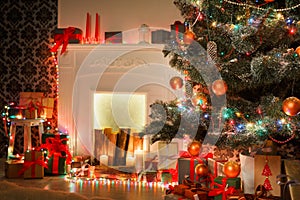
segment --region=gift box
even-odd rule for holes
[[[81,43],[82,39],[82,33],[83,33],[81,29],[77,28],[73,28],[71,32],[68,37],[68,43],[77,44]],[[63,39],[66,33],[67,28],[56,28],[54,31],[54,42],[56,43]]]
[[[5,161],[4,167],[5,175],[6,178],[23,178],[23,174],[20,175],[18,172],[23,168],[24,161],[18,160],[9,160]]]
[[[66,166],[67,164],[71,164],[71,161],[72,157],[68,149],[68,145],[67,143],[69,135],[49,134],[43,134],[42,137],[42,145],[38,148],[47,149],[47,153],[46,156],[48,159],[47,161],[48,165],[48,169],[45,169],[45,174],[52,175],[59,175],[66,174]]]
[[[33,108],[29,109],[26,109],[25,112],[25,118],[28,119],[37,119],[38,118],[37,109]]]
[[[235,188],[236,189],[241,189],[241,179],[240,177],[232,178],[226,178],[227,177],[221,176],[219,176],[215,178],[214,181],[215,183],[222,184],[222,180],[225,178],[226,179],[226,184],[229,186],[231,186]]]
[[[170,183],[176,181],[176,179],[170,170],[158,170],[157,173],[157,180],[164,183]]]
[[[176,167],[178,155],[178,143],[174,142],[172,142],[168,143],[163,141],[159,141],[157,142],[156,142],[150,146],[150,151],[156,153],[157,151],[158,161],[158,170],[163,169],[175,169]]]
[[[207,200],[208,198],[208,192],[200,190],[201,189],[195,188],[189,188],[191,189],[186,189],[184,193],[184,196],[189,199],[194,199],[192,200],[199,198],[197,199],[203,200]]]
[[[196,180],[195,168],[197,164],[202,163],[204,162],[199,158],[178,158],[178,182],[179,184],[183,183],[183,179],[184,181],[188,176],[189,178],[189,179],[193,181]]]
[[[24,163],[22,170],[23,171],[24,169],[24,178],[43,178],[44,176],[44,168],[48,166],[45,164],[43,152],[39,151],[35,151],[33,150],[31,151],[27,151],[25,152]]]
[[[190,188],[189,186],[182,184],[178,184],[180,185],[175,185],[174,188],[174,194],[184,195],[185,191],[186,190]]]
[[[210,196],[214,196],[214,200],[222,200],[223,198],[223,196],[224,194],[226,199],[227,197],[228,196],[234,194],[235,190],[241,188],[241,179],[240,177],[232,178],[228,178],[223,176],[219,176],[214,179],[214,189],[212,189],[209,193]],[[226,189],[229,188],[231,189]]]
[[[152,31],[151,34],[151,43],[154,44],[166,44],[170,38],[170,31],[162,30],[155,30],[157,31]]]
[[[287,159],[285,160],[284,161],[284,166],[285,172],[287,176],[287,180],[292,182],[293,181],[298,180],[299,182],[300,178],[300,160],[291,160]],[[285,191],[283,191],[283,197],[286,197],[289,192],[290,196],[291,200],[296,200],[300,199],[300,185],[298,184],[289,184]]]
[[[173,194],[169,194],[164,196],[164,200],[180,200],[178,199],[183,200],[187,200],[187,198],[182,197],[184,196]]]
[[[52,118],[54,105],[54,98],[44,98],[43,97],[42,102],[41,108],[38,109],[38,113],[39,117],[46,118]]]
[[[212,175],[215,177],[219,176],[223,176],[224,174],[223,170],[224,164],[224,163],[228,161],[220,158],[208,158],[208,167],[211,174]]]
[[[20,96],[19,105],[25,107],[29,109],[33,107],[36,109],[36,107],[37,105],[42,103],[42,98],[43,100],[44,94],[41,92],[20,92]]]
[[[276,176],[280,174],[281,174],[281,158],[280,156],[270,155],[256,155],[252,156],[241,154],[240,153],[241,167],[241,173],[242,183],[245,195],[246,194],[255,194],[255,189],[258,185],[262,185],[265,181],[266,177],[262,175],[262,173],[266,163],[266,157],[268,160],[268,165],[273,175],[268,177],[268,178],[273,189],[269,191],[270,194],[274,196],[281,196],[280,187],[277,183]]]
[[[105,32],[105,43],[110,44],[118,44],[122,43],[122,32],[120,31],[117,31],[113,32]]]

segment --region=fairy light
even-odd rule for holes
[[[224,2],[234,5],[238,6],[251,8],[259,10],[269,10],[269,8],[263,8],[258,6],[252,5],[246,3],[242,3],[234,2],[230,0],[224,0]],[[276,12],[280,12],[289,11],[297,8],[300,7],[300,3],[299,3],[295,5],[287,8],[277,9],[272,9]]]

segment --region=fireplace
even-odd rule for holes
[[[58,57],[59,72],[58,127],[60,131],[70,135],[70,147],[74,155],[87,154],[95,156],[94,151],[95,148],[93,135],[95,130],[107,128],[110,126],[113,130],[119,127],[127,127],[133,129],[137,132],[142,130],[144,125],[149,122],[149,113],[150,105],[157,100],[169,101],[184,95],[183,92],[178,90],[172,90],[169,84],[169,80],[175,76],[181,76],[178,72],[170,68],[168,64],[169,60],[163,56],[162,50],[164,46],[159,44],[109,44],[93,45],[69,44],[65,53]]]

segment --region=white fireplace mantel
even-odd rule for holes
[[[165,101],[172,100],[176,97],[183,95],[181,91],[175,91],[170,88],[169,81],[173,76],[183,76],[168,65],[169,59],[165,57],[162,52],[164,45],[160,44],[109,44],[93,45],[69,44],[66,52],[58,57],[59,73],[58,126],[59,130],[70,135],[70,146],[75,154],[87,153],[92,154],[93,150],[93,94],[97,91],[105,92],[128,93],[144,93],[147,97],[147,107],[156,100],[163,100]],[[150,112],[147,109],[147,114],[146,118]]]

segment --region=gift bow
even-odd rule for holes
[[[69,39],[71,39],[73,34],[75,30],[75,27],[69,27],[65,29],[63,34],[57,38],[59,40],[57,40],[55,45],[51,48],[51,52],[57,52],[57,49],[62,45],[63,45],[62,47],[61,54],[63,54],[66,50],[67,46],[69,42]]]
[[[227,178],[223,178],[222,180],[222,184],[219,184],[214,182],[212,183],[218,187],[219,188],[215,188],[209,191],[208,196],[215,196],[222,195],[222,200],[226,200],[227,199],[227,195],[231,195],[235,192],[235,188],[231,186],[229,188],[227,183]]]
[[[39,165],[45,168],[48,168],[48,165],[44,162],[43,157],[42,155],[41,158],[40,156],[37,160],[31,161],[29,161],[25,160],[22,168],[18,173],[19,177],[21,175],[32,166],[35,165]]]
[[[37,149],[47,149],[49,152],[49,156],[48,154],[49,159],[52,155],[57,155],[60,157],[66,157],[66,163],[69,164],[71,163],[71,156],[72,158],[70,151],[69,153],[68,146],[65,144],[63,144],[64,141],[68,141],[68,139],[66,138],[60,139],[60,135],[55,135],[55,137],[53,138],[46,138],[46,140],[45,144],[43,144]],[[67,156],[63,156],[61,153],[61,152],[65,152]]]

